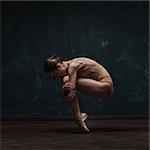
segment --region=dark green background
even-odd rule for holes
[[[2,84],[1,94],[2,102],[2,116],[61,116],[73,114],[68,104],[63,102],[59,95],[60,89],[59,85],[60,81],[58,80],[53,82],[48,79],[43,69],[43,62],[46,57],[53,53],[57,54],[65,59],[69,59],[78,55],[90,57],[96,60],[107,68],[113,78],[115,86],[115,93],[111,101],[103,101],[78,93],[80,98],[81,110],[93,115],[107,114],[148,114],[148,105],[149,93],[148,89],[149,63],[148,65],[149,47],[148,39],[149,33],[149,2],[142,2],[138,1],[132,2],[79,2],[48,2],[2,2],[2,12],[1,17],[2,29],[2,44],[1,62]]]

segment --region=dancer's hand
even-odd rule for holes
[[[75,89],[75,85],[72,83],[68,82],[63,85],[64,90],[69,90],[70,91]]]
[[[75,97],[76,91],[75,85],[69,82],[65,83],[62,87],[61,91],[61,95],[64,99],[66,101],[70,101]]]

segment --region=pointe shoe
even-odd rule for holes
[[[83,123],[87,118],[89,116],[85,113],[81,113],[82,117],[82,119]]]
[[[82,133],[89,133],[90,131],[83,120],[81,119],[76,119],[76,123],[77,123]],[[86,116],[86,118],[87,118],[87,117]]]
[[[82,133],[89,133],[90,131],[86,125],[84,121],[83,124],[80,128]]]

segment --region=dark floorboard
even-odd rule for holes
[[[95,120],[89,119],[87,124],[91,131],[90,134],[81,134],[79,131],[77,126],[73,120],[41,121],[21,121],[17,120],[13,121],[2,121],[1,126],[1,149],[4,150],[149,150],[149,136],[148,119],[107,119]]]

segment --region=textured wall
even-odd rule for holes
[[[115,85],[115,94],[111,101],[100,101],[94,98],[79,93],[81,108],[84,111],[94,115],[101,114],[148,114],[148,76],[149,72],[148,67],[148,47],[149,49],[148,40],[149,19],[148,2],[2,2],[2,57],[1,70],[2,68],[2,88],[1,92],[2,102],[2,116],[48,116],[69,115],[71,114],[71,110],[68,105],[63,102],[59,95],[60,89],[59,84],[59,80],[53,82],[49,80],[43,70],[43,62],[46,57],[52,53],[56,53],[65,59],[71,58],[78,55],[90,57],[96,60],[105,66],[109,71],[113,78]]]

